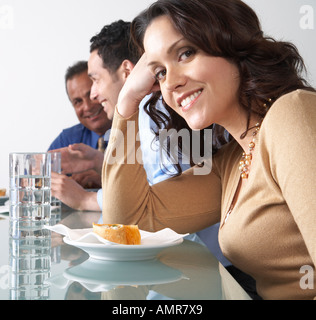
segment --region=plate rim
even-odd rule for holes
[[[111,250],[116,249],[123,249],[138,250],[166,248],[181,244],[183,242],[183,238],[180,238],[174,241],[162,244],[152,245],[124,245],[122,244],[108,245],[101,243],[90,243],[77,241],[69,239],[69,237],[64,235],[63,240],[66,244],[67,244],[78,247],[88,248],[103,249],[107,249]]]

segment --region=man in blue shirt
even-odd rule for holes
[[[111,127],[111,120],[109,120],[106,113],[101,105],[96,101],[92,101],[90,98],[90,93],[92,82],[88,75],[88,66],[87,61],[80,61],[69,67],[65,75],[65,81],[67,94],[80,123],[69,128],[63,130],[59,135],[52,143],[48,149],[51,150],[66,147],[71,144],[78,143],[84,143],[96,149],[98,148],[98,141],[99,137],[103,136],[107,130]]]
[[[101,105],[97,102],[90,99],[90,91],[92,84],[92,82],[87,73],[88,67],[87,61],[80,61],[68,68],[65,77],[65,82],[67,94],[71,103],[73,106],[78,119],[80,123],[71,127],[64,129],[51,144],[48,150],[53,150],[68,146],[75,143],[83,143],[90,146],[95,149],[105,149],[104,133],[111,127],[111,120],[109,120],[106,113]],[[77,174],[72,177],[84,187],[94,187],[96,188],[101,186],[100,176],[93,171],[90,171],[83,174]]]

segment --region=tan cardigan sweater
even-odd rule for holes
[[[313,299],[316,295],[316,148],[316,94],[308,91],[298,90],[281,97],[274,103],[262,123],[255,148],[256,160],[251,168],[247,185],[241,191],[231,215],[224,225],[223,220],[230,206],[240,178],[238,166],[242,151],[240,146],[235,142],[227,144],[213,157],[212,170],[209,175],[193,175],[193,167],[180,176],[166,180],[150,187],[147,182],[146,174],[141,164],[128,164],[139,150],[139,144],[133,131],[127,129],[129,121],[135,121],[137,129],[138,112],[128,119],[123,119],[116,113],[113,122],[110,142],[106,152],[103,170],[103,219],[105,223],[138,224],[141,229],[154,230],[169,227],[178,232],[195,232],[220,221],[219,242],[224,255],[236,266],[256,279],[258,293],[265,299]],[[313,268],[312,274],[301,269],[305,265]],[[312,283],[308,281],[312,275]]]

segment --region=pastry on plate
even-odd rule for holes
[[[137,225],[133,225],[111,224],[97,224],[93,223],[93,231],[100,236],[105,239],[116,243],[130,245],[139,245],[141,242],[141,236]]]

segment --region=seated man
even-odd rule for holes
[[[48,150],[58,149],[76,143],[83,143],[101,151],[104,151],[105,147],[104,134],[111,126],[111,122],[108,118],[101,105],[95,101],[90,100],[90,91],[92,83],[87,72],[88,66],[86,61],[80,61],[68,68],[65,77],[66,91],[70,101],[73,106],[78,119],[80,123],[69,128],[63,130],[55,140],[53,141]],[[72,178],[86,188],[98,188],[101,186],[100,175],[91,169],[90,171],[80,174],[73,175]]]
[[[130,23],[121,20],[104,27],[99,33],[91,39],[90,55],[88,64],[89,66],[89,75],[92,80],[89,90],[91,99],[97,103],[101,104],[106,112],[109,119],[112,119],[117,101],[119,93],[131,71],[139,58],[137,50],[132,48],[130,44],[129,33]],[[97,192],[88,192],[78,185],[71,179],[65,175],[57,175],[52,173],[52,194],[70,207],[79,210],[99,211],[102,206],[102,189]],[[62,166],[65,173],[76,173],[84,171],[87,169],[93,169],[100,174],[103,161],[103,154],[92,148],[86,143],[76,143],[68,145],[65,152],[62,148]],[[141,110],[139,122],[142,127],[140,135],[144,147],[143,152],[144,165],[149,177],[148,179],[150,183],[155,183],[168,176],[163,173],[160,167],[159,161],[152,161],[153,157],[153,152],[150,143],[154,137],[151,132],[149,122],[150,118],[143,110],[144,100],[140,108]],[[74,161],[67,161],[67,151],[77,153],[83,152],[87,158],[80,162],[80,168],[66,168],[67,164],[73,165]],[[158,151],[154,151],[155,158]],[[93,162],[92,166],[89,162]],[[87,167],[83,166],[87,163]]]

